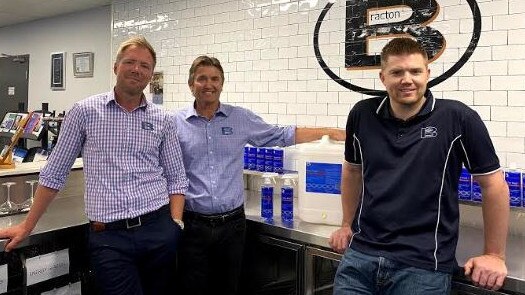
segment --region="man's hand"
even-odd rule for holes
[[[5,252],[9,252],[13,249],[30,234],[31,230],[26,227],[25,222],[19,224],[5,229],[0,229],[0,239],[7,239],[5,247]]]
[[[332,129],[330,133],[329,134],[330,139],[338,141],[345,141],[346,137],[346,130],[342,129]]]
[[[502,287],[507,274],[507,270],[504,259],[495,255],[487,254],[471,258],[470,258],[464,266],[466,276],[477,286],[493,290],[497,290]]]
[[[352,231],[349,225],[344,225],[346,226],[343,226],[339,229],[333,232],[329,240],[329,244],[332,249],[338,253],[343,253],[346,249],[348,247],[350,238],[352,234]]]

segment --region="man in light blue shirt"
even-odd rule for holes
[[[258,116],[249,110],[240,107],[224,104],[219,101],[224,81],[224,74],[221,64],[216,58],[201,55],[193,63],[190,69],[188,83],[195,98],[193,105],[177,113],[177,130],[183,154],[184,163],[189,181],[184,216],[186,228],[179,255],[179,265],[183,294],[236,294],[241,267],[246,228],[243,204],[244,200],[243,173],[243,147],[248,143],[254,146],[286,146],[318,139],[325,133],[338,140],[345,140],[345,130],[322,128],[297,128],[293,126],[277,126],[266,123]]]
[[[183,227],[182,218],[184,198],[188,183],[184,170],[180,146],[177,137],[174,117],[144,99],[143,90],[151,80],[156,61],[155,51],[143,37],[134,37],[124,42],[119,49],[114,66],[117,81],[113,91],[93,96],[76,103],[66,116],[57,144],[41,173],[34,203],[24,222],[11,228],[0,230],[0,238],[9,238],[5,251],[10,251],[33,230],[37,222],[59,190],[64,186],[72,165],[78,154],[82,152],[84,165],[86,214],[90,222],[89,246],[92,265],[95,271],[97,283],[103,294],[171,294],[167,287],[174,269],[175,252]]]

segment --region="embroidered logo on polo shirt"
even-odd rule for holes
[[[421,128],[421,138],[433,138],[437,137],[438,132],[436,127],[428,126],[430,127],[427,127]]]
[[[222,127],[222,135],[232,135],[233,133],[233,128],[231,127]]]
[[[151,131],[155,129],[154,128],[153,124],[148,122],[142,121],[141,124],[142,129]]]

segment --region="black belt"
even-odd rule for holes
[[[237,208],[230,211],[218,214],[212,214],[208,215],[195,212],[191,211],[184,211],[184,218],[188,220],[197,220],[205,223],[213,227],[216,226],[222,225],[228,222],[242,218],[245,218],[244,206],[241,206]]]
[[[114,230],[129,229],[142,226],[142,225],[147,223],[157,218],[167,211],[169,211],[169,205],[164,205],[164,206],[154,211],[143,214],[143,215],[132,218],[114,221],[108,223],[104,223],[96,221],[90,221],[90,226],[91,230],[95,232],[99,232],[107,230]]]

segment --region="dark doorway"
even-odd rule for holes
[[[1,53],[0,56],[0,121],[2,120],[7,112],[27,111],[28,103],[28,87],[29,65],[29,55],[10,55]],[[2,137],[0,139],[0,144],[5,144]]]

